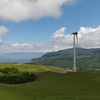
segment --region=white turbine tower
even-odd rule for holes
[[[76,37],[78,40],[77,34],[78,36],[78,32],[77,31],[72,33],[73,35],[73,71],[76,72]]]

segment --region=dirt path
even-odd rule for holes
[[[59,68],[61,69],[52,69],[44,67],[42,68],[46,71],[49,71],[59,73],[63,74],[71,72],[73,72],[73,70],[71,69]]]
[[[52,70],[50,71],[55,72],[63,74],[71,72],[73,72],[73,70],[71,69],[60,69],[58,70]]]

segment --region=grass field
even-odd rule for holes
[[[100,100],[100,72],[83,72],[71,73],[63,74],[47,71],[43,71],[45,72],[37,73],[38,80],[36,80],[36,81],[23,84],[11,85],[4,84],[0,84],[0,100]],[[8,65],[6,66],[10,66],[12,65]],[[26,69],[26,65],[25,65],[25,69]],[[24,69],[24,68],[20,68],[20,69]],[[24,67],[24,65],[22,65],[23,67]],[[33,66],[32,64],[31,68]],[[29,70],[30,72],[30,67]],[[0,66],[1,68],[1,64]],[[41,66],[43,66],[42,64]]]

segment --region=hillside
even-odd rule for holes
[[[41,57],[40,58],[32,59],[32,62],[39,63],[46,65],[50,65],[60,67],[65,67],[72,68],[73,64],[72,61],[73,63],[73,49],[68,49],[66,50],[62,50],[55,52],[50,52],[45,54]],[[89,49],[77,48],[77,68],[80,70],[89,70],[96,69],[100,69],[100,48],[93,49]]]

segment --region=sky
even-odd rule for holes
[[[74,47],[73,46],[73,37],[72,33],[75,31],[78,31],[78,46],[84,48],[100,48],[100,0],[0,0],[0,43],[1,41],[0,48],[0,53],[17,52],[48,52],[66,49]]]

